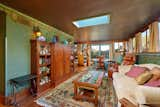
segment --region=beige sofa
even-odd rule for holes
[[[136,105],[139,105],[141,107],[147,107],[145,106],[143,105],[145,104],[150,104],[159,105],[158,107],[160,107],[160,91],[160,87],[151,87],[140,85],[137,84],[134,78],[131,78],[125,75],[125,73],[129,71],[132,66],[130,65],[126,66],[123,65],[119,66],[119,72],[115,72],[113,75],[113,82],[114,86],[118,99],[124,98],[123,97],[128,99],[130,101]],[[152,64],[143,64],[139,65],[136,66],[139,66],[146,67],[150,69],[152,69],[154,67],[160,67],[160,65]],[[118,104],[119,106],[121,105],[119,104]]]

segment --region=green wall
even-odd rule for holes
[[[160,65],[160,53],[140,53],[142,54],[137,54],[136,57],[136,64],[142,64],[151,63]]]
[[[6,93],[7,97],[9,95],[11,91],[10,87],[9,80],[16,77],[25,75],[30,73],[30,41],[29,43],[31,32],[32,34],[32,28],[29,27],[19,23],[14,22],[9,16],[7,16],[6,21],[6,27],[7,43],[6,64]]]
[[[30,74],[30,41],[32,33],[32,27],[22,24],[17,21],[13,20],[9,15],[7,15],[6,20],[6,34],[7,38],[6,45],[7,48],[5,49],[7,50],[6,57],[6,78],[5,82],[6,86],[5,88],[6,90],[5,95],[8,96],[10,95],[11,91],[11,87],[9,81],[10,79],[21,76],[28,74]],[[51,37],[52,39],[53,35],[56,35],[56,31],[52,30],[53,31],[48,31],[44,29],[41,29],[41,26],[39,26],[42,33],[47,39],[49,41],[51,41]],[[64,36],[66,35],[60,35],[60,41],[62,41],[65,39],[69,39]],[[22,88],[21,86],[20,90]]]
[[[40,29],[42,33],[42,35],[46,37],[47,41],[51,41],[52,37],[56,35],[57,36],[59,36],[60,42],[62,42],[67,39],[72,39],[73,41],[73,37],[70,35],[51,26],[47,25],[44,23],[38,20],[19,12],[2,4],[0,4],[0,11],[2,11],[6,14],[6,15],[7,16],[2,18],[1,12],[0,13],[0,20],[3,19],[3,20],[4,21],[0,22],[0,56],[0,94],[4,94],[8,97],[11,93],[11,87],[9,81],[10,79],[28,74],[30,74],[30,42],[31,36],[33,32],[33,26],[38,26]],[[25,85],[19,88],[18,90],[23,88],[24,87],[29,86],[25,84]]]

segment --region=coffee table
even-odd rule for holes
[[[73,98],[77,100],[86,100],[92,102],[97,106],[98,104],[98,89],[100,86],[101,85],[104,74],[104,72],[98,71],[86,71],[88,72],[84,72],[83,74],[73,81],[74,87],[74,96]]]

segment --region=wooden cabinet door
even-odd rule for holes
[[[64,64],[65,62],[64,67],[65,74],[69,74],[70,72],[70,61],[71,51],[70,47],[65,46],[64,49]]]
[[[54,59],[55,63],[54,61],[55,65],[55,80],[59,80],[59,79],[63,78],[63,77],[64,73],[63,75],[64,70],[63,66],[64,68],[63,63],[64,65],[63,60],[63,46],[60,44],[55,44],[54,55]]]

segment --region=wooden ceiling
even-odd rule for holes
[[[121,40],[128,39],[135,32],[146,24],[149,23],[156,17],[160,14],[160,0],[32,0],[28,1],[20,0],[0,0],[0,3],[4,4],[19,11],[39,20],[45,23],[55,27],[61,30],[74,36],[76,41],[93,41],[114,40]],[[72,23],[72,21],[83,18],[100,15],[102,14],[110,14],[111,16],[111,20],[110,24],[89,27],[77,29]]]

